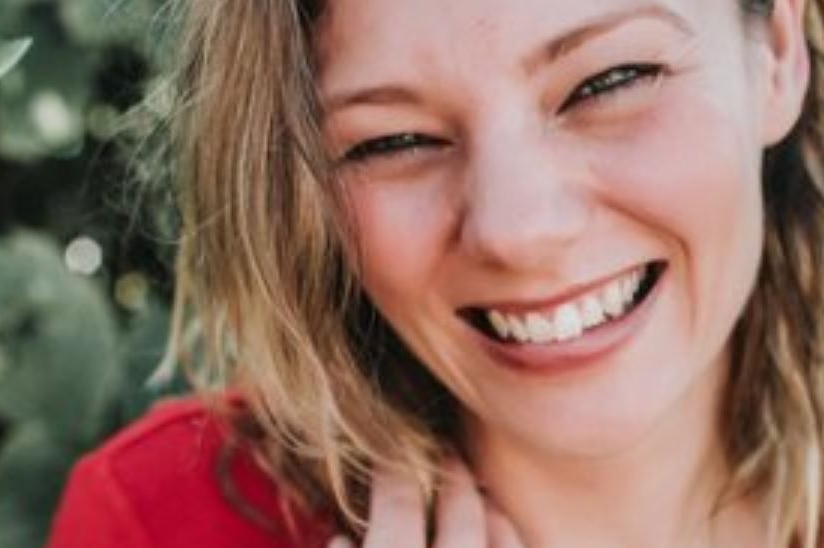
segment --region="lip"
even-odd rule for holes
[[[589,294],[602,288],[611,282],[622,278],[634,271],[642,268],[650,262],[646,262],[629,267],[621,271],[589,282],[573,284],[563,291],[550,297],[538,300],[492,301],[480,302],[464,307],[463,310],[475,309],[490,310],[495,310],[500,312],[521,315],[531,312],[540,312],[553,309],[564,303],[575,301],[582,296]]]
[[[492,357],[492,361],[508,369],[544,376],[559,376],[590,368],[602,362],[604,357],[618,350],[632,340],[645,326],[653,307],[664,287],[668,282],[668,269],[664,268],[651,292],[627,315],[592,329],[576,339],[548,344],[512,344],[497,341],[470,327],[471,333],[480,343],[481,347]]]

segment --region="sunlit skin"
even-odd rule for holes
[[[759,547],[764,539],[758,506],[743,500],[724,511],[712,526],[706,518],[725,474],[715,418],[728,365],[727,340],[755,282],[763,238],[760,171],[763,148],[783,138],[798,115],[805,82],[799,0],[781,0],[771,27],[745,22],[733,0],[415,0],[335,0],[319,34],[320,85],[327,113],[324,127],[351,203],[366,291],[403,340],[462,403],[474,475],[529,546],[725,546]],[[533,369],[514,367],[490,352],[481,335],[458,311],[502,302],[527,309],[579,286],[610,279],[653,260],[667,265],[643,314],[621,343],[598,355],[575,358],[572,369],[557,359],[537,360]]]

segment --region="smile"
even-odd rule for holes
[[[473,309],[466,316],[473,326],[497,341],[512,344],[537,344],[546,345],[570,341],[583,336],[588,332],[617,321],[628,315],[643,302],[650,293],[664,269],[664,262],[650,262],[561,302],[557,302],[553,306],[515,312],[495,308]]]

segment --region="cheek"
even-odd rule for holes
[[[762,245],[762,202],[760,184],[760,147],[754,140],[752,123],[744,116],[728,114],[711,102],[694,97],[680,97],[668,102],[669,108],[661,110],[644,122],[645,127],[633,132],[632,137],[601,147],[592,166],[606,186],[600,190],[627,215],[665,237],[683,263],[684,283],[690,302],[699,304],[694,321],[705,322],[726,302],[727,317],[739,312],[754,280]]]
[[[438,183],[394,184],[371,184],[367,182],[356,182],[348,185],[348,196],[355,224],[356,240],[365,288],[379,306],[390,315],[394,306],[403,300],[415,300],[425,290],[435,273],[438,260],[445,248],[450,222],[450,206]]]
[[[594,169],[600,172],[598,180],[604,181],[613,200],[626,204],[630,214],[641,216],[661,226],[669,226],[685,236],[723,238],[724,234],[716,231],[721,227],[729,227],[746,218],[760,215],[759,149],[750,136],[749,124],[726,115],[710,103],[692,99],[680,101],[680,106],[652,116],[645,121],[645,127],[597,151]]]

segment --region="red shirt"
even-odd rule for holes
[[[193,399],[180,399],[158,404],[144,417],[79,462],[73,471],[54,522],[47,548],[300,548],[322,546],[328,531],[321,520],[295,519],[296,535],[290,535],[287,516],[276,486],[245,451],[238,451],[229,464],[232,483],[245,503],[267,519],[258,521],[249,517],[224,494],[218,472],[221,451],[226,437],[220,422],[206,411],[202,404]]]

